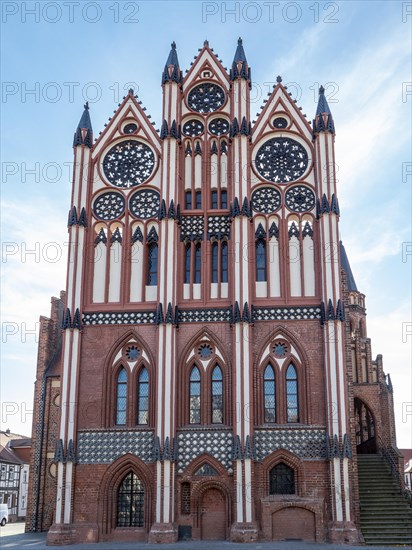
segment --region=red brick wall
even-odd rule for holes
[[[64,303],[64,292],[59,298],[51,298],[51,318],[40,317],[40,328],[33,410],[32,445],[30,461],[30,469],[28,499],[28,506],[26,518],[26,530],[30,531],[34,529],[40,531],[48,529],[52,522],[56,496],[55,485],[55,479],[51,477],[50,472],[51,458],[47,458],[47,453],[54,453],[56,437],[58,433],[59,407],[54,401],[60,390],[56,385],[60,379],[60,360],[57,353],[61,343],[61,319]],[[43,385],[44,387],[44,424],[41,415],[41,398]],[[47,372],[54,375],[45,378]],[[40,436],[43,427],[42,439]]]

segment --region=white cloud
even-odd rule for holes
[[[412,323],[410,305],[406,304],[392,311],[388,311],[385,315],[368,318],[368,335],[372,340],[373,357],[379,354],[383,354],[383,367],[386,374],[390,374],[394,390],[394,402],[397,432],[398,447],[405,448],[412,448],[412,415],[405,416],[405,404],[410,404],[409,411],[412,410],[412,348],[411,343],[412,335],[407,336],[405,323]]]

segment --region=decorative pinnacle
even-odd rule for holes
[[[233,63],[241,62],[243,63],[247,63],[247,62],[243,46],[243,42],[241,37],[239,37],[238,42],[238,43],[234,58]]]
[[[204,46],[209,46],[209,42],[206,38],[204,41]]]
[[[89,104],[87,101],[84,105],[84,110],[80,119],[77,129],[83,129],[92,131],[92,127],[91,122],[89,111]]]
[[[277,82],[280,83],[282,82],[282,78],[279,74],[276,79]]]
[[[176,44],[174,40],[171,45],[171,50],[167,59],[166,63],[166,67],[167,67],[171,65],[178,67],[179,67],[179,64],[177,55]]]
[[[133,88],[129,88],[128,92],[130,95],[134,95],[134,89]]]
[[[330,115],[331,113],[326,97],[324,93],[325,92],[325,88],[321,85],[319,89],[319,96],[317,108],[316,113],[316,115],[325,114],[323,113]]]

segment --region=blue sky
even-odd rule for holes
[[[399,447],[412,447],[412,399],[411,348],[412,334],[411,286],[412,243],[411,230],[411,175],[402,174],[411,164],[411,60],[410,56],[412,15],[407,2],[114,2],[2,2],[2,244],[2,364],[1,371],[2,427],[30,435],[32,396],[37,350],[34,332],[39,315],[49,315],[50,295],[57,295],[65,285],[67,239],[66,222],[70,199],[73,132],[82,113],[84,100],[88,100],[96,137],[130,85],[134,88],[158,127],[161,119],[161,74],[172,41],[176,40],[181,68],[187,69],[206,38],[227,67],[231,64],[238,36],[242,36],[248,61],[252,68],[254,115],[279,74],[310,120],[315,113],[315,89],[323,82],[335,120],[339,194],[342,215],[340,229],[359,289],[367,295],[368,334],[372,339],[372,355],[383,354],[385,371],[390,373],[394,386]]]

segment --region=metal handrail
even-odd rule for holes
[[[406,496],[408,492],[405,485],[404,477],[400,474],[399,470],[399,466],[396,462],[392,455],[393,454],[398,454],[392,446],[387,447],[380,436],[378,436],[379,448],[379,452],[385,460],[390,467],[392,476],[394,477],[398,484],[400,493]]]

